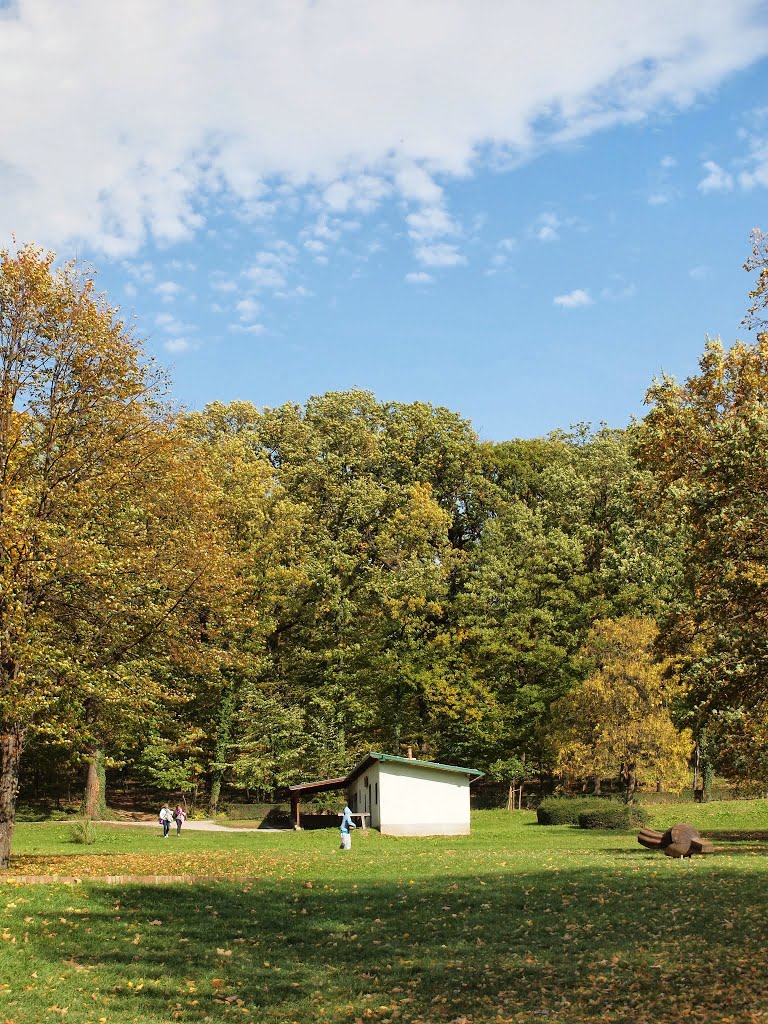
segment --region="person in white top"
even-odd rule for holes
[[[164,804],[160,810],[159,815],[159,822],[163,830],[163,838],[167,838],[169,833],[171,823],[173,819],[173,816],[168,804]]]

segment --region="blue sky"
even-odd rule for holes
[[[269,407],[335,389],[367,388],[383,400],[423,400],[461,412],[488,440],[537,435],[584,420],[621,426],[642,412],[643,395],[655,373],[692,374],[707,335],[740,336],[751,281],[742,268],[753,227],[768,229],[768,4],[754,0],[649,0],[641,5],[620,0],[555,0],[539,11],[523,0],[265,0],[257,5],[241,0],[138,0],[111,6],[99,0],[0,2],[0,243],[30,240],[93,263],[109,298],[134,317],[149,352],[171,368],[174,396],[190,407],[238,398]]]

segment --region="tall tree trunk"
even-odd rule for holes
[[[15,812],[18,789],[19,771],[24,739],[24,730],[18,725],[6,726],[0,731],[0,868],[7,868],[9,864],[15,819]]]
[[[89,757],[85,791],[81,807],[82,814],[89,819],[104,820],[108,815],[106,800],[105,754],[102,746],[94,745],[89,750]]]

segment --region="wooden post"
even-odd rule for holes
[[[298,793],[295,794],[291,793],[291,816],[293,820],[293,826],[294,830],[300,830],[300,798]]]

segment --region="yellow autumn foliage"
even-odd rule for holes
[[[582,653],[595,666],[585,680],[573,691],[554,705],[558,746],[558,769],[574,779],[622,779],[630,796],[637,785],[660,785],[663,789],[677,791],[684,787],[689,778],[688,765],[693,743],[690,731],[676,729],[670,714],[671,704],[680,694],[680,684],[667,674],[668,664],[656,659],[653,650],[657,629],[651,619],[624,617],[616,620],[602,620],[595,624]]]

